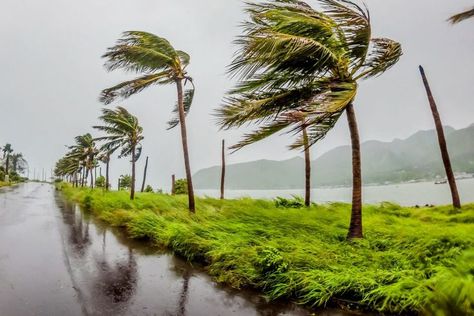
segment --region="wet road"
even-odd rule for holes
[[[16,187],[0,189],[0,315],[204,315],[310,315],[308,311],[291,304],[267,304],[264,299],[252,292],[237,292],[218,286],[204,273],[172,255],[162,253],[142,243],[129,240],[119,230],[112,230],[82,213],[76,205],[64,201],[51,185],[30,183]],[[317,315],[343,315],[336,311],[325,311]]]

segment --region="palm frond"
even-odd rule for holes
[[[454,15],[447,20],[453,24],[456,24],[461,22],[467,19],[472,18],[474,17],[474,8],[471,9],[458,14]]]
[[[149,87],[153,85],[162,85],[170,83],[174,81],[171,79],[172,75],[169,71],[165,71],[155,74],[142,76],[133,80],[123,82],[112,87],[107,89],[104,89],[101,93],[99,100],[106,105],[114,102],[117,98],[126,99],[131,96],[140,92]]]
[[[183,102],[185,115],[187,115],[189,112],[191,108],[195,93],[195,87],[191,80],[187,80],[191,82],[192,86],[191,88],[187,89],[184,93],[183,98]],[[173,114],[173,118],[169,121],[167,122],[168,126],[167,130],[170,130],[174,128],[179,125],[180,122],[179,117],[179,112],[178,103],[176,103],[174,108],[172,112]]]
[[[229,149],[236,151],[244,147],[264,139],[276,133],[281,131],[291,125],[294,122],[284,119],[275,120],[268,123],[264,125],[258,129],[250,133],[244,135],[243,139],[238,143],[230,147]]]
[[[362,69],[362,73],[355,78],[367,78],[379,75],[383,73],[396,64],[402,55],[403,54],[401,46],[399,43],[389,39],[383,38],[377,38],[372,40],[373,47],[369,54],[368,58]]]

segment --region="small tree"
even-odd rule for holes
[[[147,185],[145,189],[144,188],[144,192],[149,193],[153,193],[154,191],[152,187],[153,186]]]
[[[126,190],[130,189],[132,183],[132,179],[130,175],[121,175],[119,179],[120,190]]]
[[[188,190],[187,181],[186,179],[177,179],[175,183],[175,194],[180,195],[186,195],[188,194]]]
[[[101,188],[105,188],[106,184],[106,178],[103,176],[99,176],[96,180],[96,187]]]

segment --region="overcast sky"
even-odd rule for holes
[[[233,85],[224,72],[235,50],[232,41],[240,31],[239,24],[245,17],[241,0],[136,0],[132,1],[116,0],[2,0],[0,16],[0,144],[12,143],[14,149],[24,153],[30,163],[31,170],[50,169],[65,152],[65,145],[71,144],[74,136],[94,131],[90,126],[96,124],[101,105],[98,101],[99,91],[131,76],[119,72],[106,73],[100,56],[127,30],[143,30],[168,38],[177,49],[187,51],[192,57],[189,72],[194,78],[198,89],[193,107],[188,119],[188,126],[192,171],[218,164],[220,159],[220,140],[224,137],[229,144],[235,143],[245,130],[219,132],[211,113],[220,103],[224,94]],[[367,0],[371,12],[374,36],[385,36],[401,42],[405,53],[399,64],[382,76],[362,83],[355,103],[362,140],[388,140],[407,137],[418,130],[433,128],[433,123],[417,67],[424,64],[445,125],[462,128],[474,123],[474,19],[452,27],[446,20],[449,16],[473,5],[472,0]],[[143,154],[150,156],[150,181],[154,187],[168,187],[170,175],[184,176],[184,171],[179,130],[165,131],[176,96],[174,86],[153,88],[116,105],[123,105],[139,118],[144,128],[145,137]],[[244,149],[228,158],[230,163],[261,159],[283,160],[299,154],[287,150],[289,138],[276,136]],[[347,123],[344,116],[329,136],[312,149],[313,158],[337,146],[349,144]],[[115,177],[129,172],[129,163],[124,159],[111,165]],[[137,170],[142,170],[143,158]]]

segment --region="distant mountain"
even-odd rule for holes
[[[435,130],[418,132],[404,140],[397,139],[391,142],[371,141],[361,144],[363,174],[364,184],[398,183],[413,180],[429,180],[445,176]],[[296,189],[304,187],[304,158],[296,157],[292,159],[281,161],[261,160],[227,166],[226,175],[226,189]],[[314,187],[329,186],[351,186],[352,179],[351,150],[350,146],[341,146],[326,153],[312,162],[312,183]],[[444,128],[454,170],[458,173],[474,173],[474,124],[466,128],[457,130],[451,127]],[[218,189],[220,179],[220,165],[198,171],[192,179],[197,189]]]

